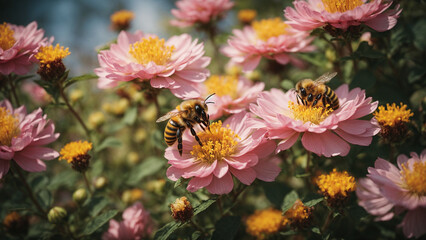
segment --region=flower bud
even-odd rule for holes
[[[94,184],[96,189],[101,189],[105,187],[107,183],[107,179],[104,177],[98,177],[95,182]]]
[[[69,97],[72,102],[76,102],[82,98],[84,94],[82,90],[78,89],[75,89],[70,92]]]
[[[137,201],[142,199],[143,195],[143,191],[141,189],[135,188],[133,189],[124,191],[122,195],[122,201],[125,203],[130,205],[131,204]]]
[[[79,189],[78,189],[73,193],[72,197],[73,199],[78,205],[82,205],[86,200],[88,196],[88,194],[86,190],[87,189],[81,188]]]
[[[88,120],[88,124],[91,129],[95,129],[99,127],[103,124],[104,124],[105,120],[105,116],[104,115],[101,111],[97,111],[90,114]]]
[[[172,216],[175,220],[183,222],[185,222],[191,219],[193,215],[193,208],[187,198],[183,196],[184,197],[178,198],[177,198],[175,202],[171,204],[171,208]]]
[[[53,207],[49,212],[47,217],[49,222],[52,223],[56,224],[61,222],[64,221],[67,216],[67,212],[64,208],[56,206],[57,207]]]

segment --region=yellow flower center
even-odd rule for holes
[[[384,106],[379,106],[377,111],[373,113],[373,114],[381,126],[389,126],[391,127],[403,122],[409,122],[409,118],[414,115],[413,114],[410,109],[407,109],[407,105],[400,103],[400,106],[396,106],[395,102],[391,105],[387,104],[386,106],[387,110]]]
[[[176,48],[173,46],[165,46],[165,39],[159,39],[158,37],[150,38],[144,38],[138,42],[131,44],[129,52],[135,59],[139,64],[145,65],[149,63],[149,62],[153,62],[157,65],[163,65],[167,63],[171,57],[172,53]]]
[[[9,110],[8,110],[4,107],[0,107],[0,145],[5,146],[11,146],[12,140],[13,138],[18,136],[20,132],[19,125],[19,120],[11,114]]]
[[[171,204],[171,209],[172,213],[174,211],[176,212],[183,211],[188,207],[191,205],[187,198],[183,196],[184,197],[178,198],[177,198],[175,202]]]
[[[86,155],[88,151],[92,149],[92,143],[90,143],[86,141],[82,142],[83,141],[74,141],[76,142],[71,142],[67,144],[62,148],[60,152],[60,156],[59,160],[67,160],[68,164],[72,162],[74,158],[82,155]]]
[[[205,163],[211,164],[215,161],[220,161],[224,158],[231,156],[235,151],[237,147],[238,143],[239,136],[232,131],[231,129],[222,127],[222,121],[211,123],[210,127],[210,131],[207,130],[198,134],[203,146],[200,146],[197,142],[193,147],[193,149],[190,153],[199,161]]]
[[[14,32],[5,21],[4,23],[0,25],[0,48],[4,50],[4,51],[9,49],[14,45],[16,41],[14,37]]]
[[[276,233],[283,227],[284,219],[280,210],[272,209],[266,209],[264,210],[260,210],[256,211],[253,215],[249,216],[246,221],[246,232],[258,239],[264,239],[268,238],[268,235]]]
[[[309,219],[311,217],[312,209],[304,205],[303,202],[298,199],[293,205],[292,207],[285,212],[284,217],[286,217],[290,222],[294,223],[298,222],[302,222]]]
[[[283,22],[280,18],[273,18],[269,19],[265,19],[258,21],[253,21],[252,26],[257,35],[259,39],[265,41],[272,37],[276,37],[286,33],[286,28],[287,30],[288,25]]]
[[[235,99],[237,96],[237,88],[238,80],[237,76],[225,75],[221,76],[217,75],[213,75],[208,79],[206,80],[205,85],[207,87],[209,94],[215,93],[218,96],[227,96],[225,95],[231,96],[232,99]]]
[[[315,181],[319,188],[322,193],[328,197],[333,198],[337,196],[342,196],[346,197],[349,193],[354,191],[356,185],[354,177],[349,175],[346,171],[341,172],[337,172],[337,170],[333,169],[332,173],[320,175]]]
[[[344,12],[355,9],[357,7],[362,5],[364,1],[360,0],[322,0],[324,7],[326,11],[331,13],[340,12]]]
[[[411,171],[408,167],[407,164],[402,164],[402,169],[400,172],[402,176],[403,180],[405,180],[406,185],[407,189],[411,192],[420,196],[425,196],[426,194],[426,162],[415,162]]]
[[[239,21],[243,22],[244,23],[248,23],[254,20],[257,14],[257,11],[252,9],[243,9],[238,12],[238,17]]]
[[[129,23],[134,18],[134,14],[132,11],[124,10],[120,10],[111,15],[110,19],[112,23],[112,24],[119,25],[125,25]]]
[[[48,64],[54,62],[54,61],[63,59],[69,55],[70,55],[69,48],[64,49],[64,47],[57,44],[54,48],[52,45],[43,47],[45,46],[40,47],[39,51],[35,56],[40,62],[42,64]]]
[[[326,108],[320,107],[322,106],[314,107],[303,105],[295,104],[294,102],[290,101],[289,102],[289,108],[292,112],[293,116],[293,118],[297,120],[301,120],[305,123],[310,122],[316,125],[320,123],[329,116],[329,114],[334,110],[330,108],[329,108],[327,103]]]

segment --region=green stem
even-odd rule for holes
[[[74,109],[69,102],[68,98],[64,92],[64,89],[62,88],[60,88],[60,94],[64,101],[70,111],[75,117],[83,128],[86,133],[87,136],[89,140],[91,139],[90,132],[88,128],[82,119],[79,115]]]
[[[27,182],[22,171],[21,170],[19,166],[17,167],[14,168],[14,169],[17,174],[19,178],[22,182],[24,187],[26,190],[27,194],[36,207],[43,217],[44,218],[48,217],[46,216],[47,212],[42,208],[40,204],[35,197],[33,192]]]
[[[87,176],[86,172],[84,172],[86,171],[82,172],[83,177],[87,188],[89,193],[91,194],[89,195],[93,195],[93,191],[92,190],[89,182]]]
[[[353,55],[354,51],[353,51],[351,39],[350,38],[346,40],[346,44],[348,48],[350,54],[353,58]],[[354,58],[353,61],[353,65],[355,73],[358,71],[358,60]]]
[[[21,105],[19,99],[17,95],[15,86],[14,82],[14,78],[13,78],[9,75],[7,78],[8,81],[10,85],[12,94],[13,95],[16,106],[20,106]]]
[[[330,209],[329,212],[325,221],[322,227],[321,228],[321,233],[325,233],[324,232],[328,226],[330,224],[333,217],[333,213]]]
[[[307,154],[307,158],[306,167],[305,169],[306,173],[310,173],[311,169],[310,170],[310,166],[312,155],[312,153],[310,151],[306,150]]]

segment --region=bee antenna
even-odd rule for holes
[[[216,102],[210,101],[209,102],[205,102],[205,104],[208,104],[213,103],[214,104]]]
[[[216,94],[214,93],[206,97],[205,101],[204,101],[207,105],[207,102],[206,101],[211,97]],[[213,103],[215,102],[211,102],[209,103]]]

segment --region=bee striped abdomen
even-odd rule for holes
[[[164,133],[164,139],[167,145],[169,146],[173,145],[177,138],[177,130],[181,127],[176,122],[171,119],[170,119],[167,124]]]
[[[339,107],[339,101],[336,94],[335,93],[332,89],[327,86],[326,85],[326,90],[325,95],[328,96],[329,100],[327,103],[331,105],[329,106],[334,110],[338,109]]]

